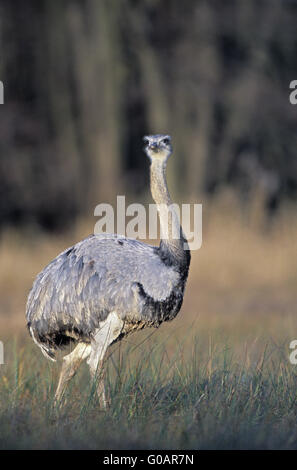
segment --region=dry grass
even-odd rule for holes
[[[288,361],[290,341],[297,338],[296,291],[297,267],[297,218],[288,212],[281,213],[270,229],[245,223],[236,208],[226,211],[226,201],[219,207],[204,206],[203,248],[193,254],[188,284],[182,311],[175,321],[156,330],[137,333],[113,348],[109,366],[108,384],[113,398],[113,406],[107,414],[99,413],[92,389],[88,384],[87,371],[83,368],[71,388],[69,402],[64,410],[52,409],[52,397],[59,367],[47,363],[26,333],[24,314],[26,297],[36,274],[49,261],[67,246],[87,235],[92,230],[92,223],[82,222],[71,234],[52,237],[31,233],[21,234],[8,231],[2,235],[0,245],[0,338],[5,344],[5,365],[0,367],[0,447],[38,448],[155,447],[241,448],[246,447],[295,448],[297,436],[296,382],[295,367]],[[102,427],[109,430],[102,435]]]

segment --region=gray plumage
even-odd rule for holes
[[[108,319],[111,312],[115,312],[121,327],[114,336],[118,339],[136,329],[148,326],[159,326],[163,321],[172,320],[181,308],[190,259],[190,252],[184,249],[185,238],[180,227],[181,240],[170,239],[162,240],[158,248],[138,241],[111,234],[92,235],[67,249],[54,259],[37,277],[28,298],[26,316],[30,334],[48,358],[55,359],[55,351],[71,341],[95,346],[95,336]],[[153,198],[157,204],[164,203],[168,205],[171,203],[165,180],[165,171],[167,159],[171,153],[170,136],[146,136],[146,152],[151,160],[151,187]],[[170,219],[171,225],[178,222]]]
[[[105,320],[109,312],[116,310],[122,319],[131,322],[146,321],[157,326],[162,320],[149,309],[144,297],[141,292],[141,286],[146,295],[159,303],[169,298],[173,289],[178,287],[180,276],[178,271],[172,266],[166,266],[160,257],[156,248],[132,239],[123,239],[115,236],[101,234],[90,236],[62,253],[56,258],[38,275],[28,299],[27,320],[42,342],[53,348],[58,345],[59,339],[63,344],[62,334],[76,337],[78,334],[88,341],[95,330],[99,326],[99,322]]]

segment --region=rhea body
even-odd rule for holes
[[[151,326],[158,327],[162,322],[174,319],[181,307],[190,263],[190,252],[177,216],[171,207],[172,203],[166,183],[166,167],[167,161],[172,152],[171,138],[167,135],[154,135],[144,137],[145,151],[150,160],[150,181],[152,197],[157,205],[161,231],[161,241],[159,246],[151,246],[133,239],[119,237],[115,234],[91,235],[58,255],[37,277],[28,297],[26,316],[30,334],[45,356],[52,360],[56,360],[56,352],[72,341],[76,344],[75,348],[63,358],[62,369],[55,397],[57,402],[61,399],[67,383],[73,376],[82,361],[86,358],[92,377],[97,379],[97,389],[101,404],[104,408],[107,404],[104,389],[103,361],[107,349],[111,344],[138,329]]]

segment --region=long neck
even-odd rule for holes
[[[150,170],[151,190],[152,196],[157,206],[160,221],[161,237],[160,250],[164,252],[164,255],[168,255],[182,265],[186,264],[189,257],[185,250],[187,246],[187,242],[180,225],[179,219],[173,205],[168,189],[166,179],[166,162],[156,159],[152,161]]]

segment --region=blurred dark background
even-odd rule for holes
[[[295,200],[297,195],[297,107],[289,103],[289,83],[297,77],[297,1],[289,0],[140,0],[32,0],[22,1],[0,0],[0,77],[5,89],[5,104],[0,106],[0,227],[33,225],[48,230],[60,230],[83,214],[92,215],[93,207],[100,202],[114,202],[117,194],[128,194],[132,197],[145,198],[148,194],[148,165],[142,152],[142,136],[147,133],[166,132],[173,136],[175,155],[169,166],[169,182],[175,196],[183,199],[216,198],[227,188],[232,190],[243,208],[247,208],[254,194],[258,195],[269,218],[283,205]]]

